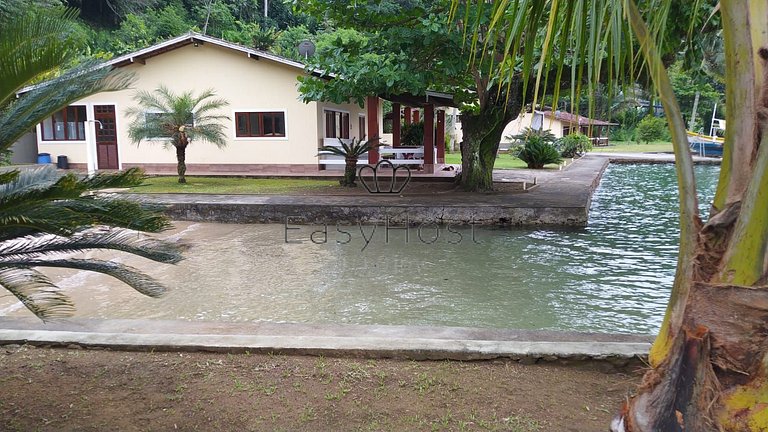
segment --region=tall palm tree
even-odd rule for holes
[[[562,64],[566,52],[575,59],[572,74],[585,73],[592,85],[606,77],[613,83],[624,74],[636,77],[624,61],[639,55],[664,107],[673,140],[680,200],[680,244],[677,271],[664,321],[649,356],[650,367],[636,396],[626,404],[611,426],[614,431],[768,431],[768,221],[768,31],[768,1],[727,0],[680,2],[669,0],[577,0],[518,1],[496,0],[482,3],[494,10],[492,28],[515,28],[535,23],[525,17],[545,15],[549,18],[544,26],[527,29],[546,35],[538,55],[523,60],[523,71],[541,81],[544,64]],[[685,125],[665,67],[679,45],[696,45],[702,22],[714,26],[721,26],[725,56],[726,118],[728,124],[719,183],[707,222],[700,220],[692,158],[688,149]],[[452,0],[454,8],[473,0]],[[464,20],[476,32],[483,25]],[[514,57],[515,50],[507,48],[507,56]]]
[[[139,91],[134,98],[138,105],[127,110],[128,117],[134,117],[128,131],[130,139],[138,145],[142,140],[165,138],[162,143],[167,149],[171,145],[176,148],[178,183],[186,183],[185,175],[186,169],[186,149],[193,140],[207,141],[221,148],[226,146],[226,137],[222,121],[229,120],[228,116],[214,113],[229,104],[224,99],[216,98],[213,89],[206,89],[196,96],[189,90],[178,95],[162,85],[153,92]]]
[[[42,319],[49,319],[72,314],[74,304],[36,267],[57,267],[100,272],[115,277],[147,295],[158,296],[166,290],[162,285],[137,270],[115,262],[69,258],[66,253],[97,249],[111,249],[139,255],[159,262],[174,263],[181,258],[176,247],[172,244],[136,236],[136,231],[157,232],[170,226],[168,220],[158,212],[135,202],[85,193],[92,189],[136,185],[142,181],[143,175],[138,169],[122,173],[83,178],[70,174],[64,175],[49,167],[30,170],[0,172],[0,286],[15,295],[29,310]],[[115,73],[87,60],[74,69],[62,71],[61,67],[78,59],[77,40],[73,34],[75,13],[71,11],[49,11],[41,10],[19,15],[0,15],[0,117],[0,150],[8,149],[14,142],[46,117],[72,102],[98,92],[125,88],[132,78],[128,75]],[[38,82],[21,96],[17,97],[18,90]]]

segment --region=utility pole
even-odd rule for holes
[[[268,1],[270,0],[264,0],[264,14],[265,18],[268,17]]]
[[[689,126],[688,128],[691,132],[695,132],[694,128],[695,126],[695,120],[697,112],[698,105],[700,97],[700,92],[696,90],[692,111],[691,117],[689,122]]]

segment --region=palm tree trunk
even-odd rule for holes
[[[754,76],[752,65],[754,56],[750,21],[762,32],[766,25],[765,3],[752,3],[722,0],[721,5],[729,71],[726,85],[729,129],[713,213],[706,225],[685,220],[695,216],[694,203],[681,206],[682,216],[681,248],[676,279],[667,313],[649,358],[652,369],[646,373],[637,396],[625,406],[621,416],[614,421],[611,430],[623,432],[681,431],[768,431],[768,286],[768,223],[768,208],[765,204],[768,193],[768,134],[763,134],[758,146],[756,130]],[[647,30],[634,3],[630,2],[630,19],[640,41],[652,66],[652,74],[669,119],[671,112],[679,113],[679,108],[668,104],[674,97],[652,42],[647,37]],[[689,165],[689,157],[683,137],[673,134],[682,196],[695,189],[689,168],[680,171],[680,164]],[[760,51],[764,63],[768,63],[768,50]],[[768,90],[768,75],[763,82],[763,92]]]
[[[341,181],[341,185],[347,187],[355,187],[356,173],[358,158],[356,157],[346,157],[345,160],[345,171],[343,180]]]
[[[178,181],[180,183],[186,183],[185,174],[186,171],[185,156],[186,145],[177,145],[176,148],[177,165]]]

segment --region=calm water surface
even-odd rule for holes
[[[572,230],[532,229],[476,229],[427,226],[409,229],[407,239],[403,230],[385,230],[384,226],[328,227],[327,244],[314,244],[308,237],[324,227],[271,225],[238,225],[179,222],[171,238],[191,244],[186,260],[176,266],[157,265],[137,257],[113,256],[117,259],[139,268],[168,283],[173,290],[162,299],[147,299],[108,277],[84,273],[54,273],[54,279],[74,297],[81,317],[245,321],[426,325],[648,333],[658,330],[674,275],[678,241],[677,198],[674,169],[671,165],[610,165],[594,197],[588,228]],[[703,209],[712,198],[719,167],[701,166],[696,170]],[[29,315],[12,298],[0,298],[0,315]],[[316,243],[326,239],[321,233],[313,235]]]

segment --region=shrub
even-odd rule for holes
[[[637,140],[643,142],[648,143],[654,141],[660,141],[668,139],[668,133],[666,120],[662,118],[652,116],[648,116],[639,122],[637,129]]]
[[[586,135],[579,133],[574,133],[566,136],[557,141],[561,156],[567,158],[573,158],[581,155],[592,149],[592,145],[590,140]]]
[[[553,134],[549,130],[539,131],[527,128],[520,134],[513,137],[518,145],[522,146],[516,157],[527,163],[528,168],[539,169],[543,168],[545,164],[558,163],[563,159],[554,144],[556,140]]]
[[[619,127],[611,130],[609,136],[611,141],[635,141],[636,130],[635,128],[631,128]]]
[[[416,123],[404,124],[401,129],[401,144],[404,146],[422,146],[424,139],[424,123],[425,122],[421,121]]]

